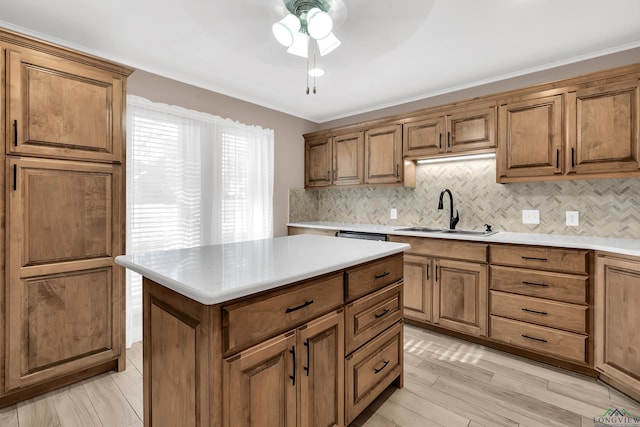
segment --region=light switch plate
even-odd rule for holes
[[[525,224],[540,224],[539,210],[522,210],[522,223]]]
[[[397,219],[397,209],[393,208],[390,211],[390,219]]]
[[[577,211],[566,211],[566,225],[569,226],[579,226],[579,212]]]

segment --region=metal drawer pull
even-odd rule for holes
[[[529,336],[525,334],[522,334],[522,337],[532,340],[540,342],[547,343],[548,341],[544,339],[537,338]]]
[[[537,314],[544,315],[548,315],[548,313],[546,312],[533,310],[525,308],[523,308],[520,310],[527,312]]]
[[[389,364],[389,360],[386,360],[380,368],[374,368],[374,373],[377,374],[383,370]]]
[[[390,272],[386,271],[388,272],[385,272],[381,274],[375,275],[375,278],[376,280],[384,277],[390,274]]]
[[[308,377],[309,376],[310,366],[310,356],[309,339],[305,340],[304,345],[306,347],[307,359],[307,366],[303,368],[306,372],[306,376]]]
[[[530,257],[522,256],[521,258],[525,260],[540,261],[548,261],[548,259],[546,258]]]
[[[17,120],[14,120],[13,125],[13,133],[14,133],[13,137],[14,146],[18,147],[18,125]]]
[[[522,281],[522,284],[526,285],[535,286],[543,287],[547,287],[550,285],[537,283],[532,282]]]
[[[295,346],[292,346],[290,350],[288,351],[292,354],[293,366],[293,371],[291,376],[290,374],[290,378],[292,381],[292,385],[295,385],[296,379],[296,355]]]
[[[377,314],[375,314],[375,319],[380,318],[384,316],[389,313],[390,310],[388,309],[384,309],[381,313]]]
[[[298,306],[291,308],[291,307],[286,309],[285,313],[290,313],[299,310],[308,306],[314,303],[314,301],[312,300],[310,300]]]

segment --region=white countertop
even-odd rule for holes
[[[350,239],[338,239],[324,236],[298,235],[277,238],[163,251],[148,252],[115,257],[117,263],[185,296],[207,305],[220,303],[335,271],[401,252],[409,248],[408,244]]]
[[[399,228],[405,228],[411,226],[393,225],[358,224],[331,222],[300,222],[298,223],[289,223],[288,226],[304,227],[322,229],[366,232],[445,239],[449,239],[495,243],[504,243],[562,247],[603,251],[634,256],[640,256],[640,240],[583,236],[553,235],[545,234],[500,232],[487,236],[459,235],[433,233],[398,231]]]

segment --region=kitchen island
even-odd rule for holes
[[[403,361],[402,357],[403,251],[410,247],[406,244],[303,235],[236,243],[129,255],[116,258],[116,262],[143,275],[144,418],[146,426],[347,425],[391,383],[402,386]]]

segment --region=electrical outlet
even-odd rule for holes
[[[522,223],[525,224],[540,224],[539,210],[522,210]]]
[[[390,219],[397,219],[397,209],[393,208],[390,211]]]
[[[569,226],[579,226],[579,212],[577,211],[566,211],[566,225]]]

